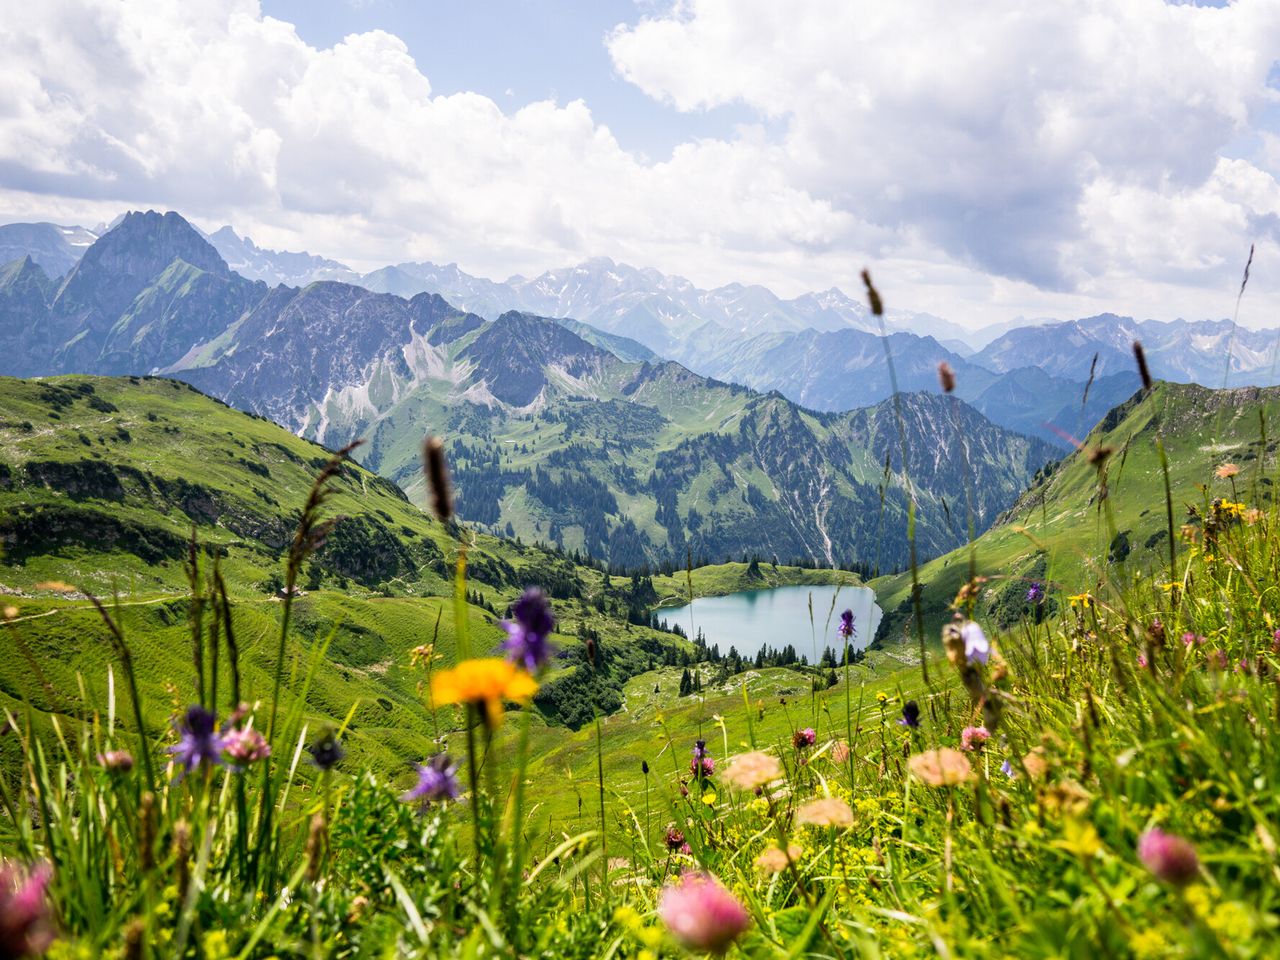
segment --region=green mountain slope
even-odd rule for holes
[[[102,622],[83,594],[49,586],[59,581],[119,602],[115,615],[133,644],[154,731],[165,728],[168,712],[192,683],[186,551],[194,527],[203,575],[217,561],[229,584],[246,700],[270,695],[282,605],[277,596],[281,558],[316,473],[331,454],[263,419],[240,413],[180,382],[153,378],[62,377],[36,381],[0,378],[0,604],[17,611],[1,628],[13,655],[0,660],[0,706],[28,700],[47,715],[80,716],[73,693],[82,682],[94,701],[105,705],[111,653]],[[410,650],[433,640],[445,663],[453,659],[456,639],[452,580],[457,548],[453,533],[415,507],[394,484],[354,464],[335,481],[326,514],[341,519],[303,573],[288,647],[286,693],[291,698],[314,658],[323,657],[305,706],[313,724],[339,723],[351,709],[351,747],[380,769],[402,771],[429,752],[431,738],[447,732],[448,719],[432,717],[421,697],[422,671],[411,666]],[[527,584],[543,585],[555,598],[564,655],[534,705],[539,725],[578,724],[594,703],[603,713],[618,707],[626,680],[691,648],[682,638],[632,622],[675,585],[609,577],[557,554],[466,530],[470,600],[465,609],[473,650],[494,649],[503,635],[493,621]],[[723,592],[758,583],[742,566],[695,571],[696,592]],[[854,582],[853,575],[781,568],[767,573],[774,583]],[[584,683],[579,673],[584,635],[597,636],[604,664],[598,679]]]
[[[1143,576],[1169,554],[1163,478],[1155,440],[1160,431],[1169,462],[1176,539],[1185,523],[1198,524],[1215,497],[1262,507],[1271,501],[1275,467],[1276,425],[1280,420],[1280,388],[1207,389],[1201,386],[1160,382],[1148,397],[1141,392],[1108,413],[1075,453],[1042,474],[994,526],[976,540],[976,572],[985,578],[981,608],[1004,624],[1029,608],[1025,599],[1030,583],[1044,583],[1050,606],[1063,604],[1060,586],[1076,593],[1115,575]],[[962,547],[921,566],[927,637],[932,641],[948,615],[947,607],[967,578],[969,553]],[[886,614],[878,634],[883,642],[899,639],[910,626],[910,573],[872,582]],[[1241,470],[1233,479],[1215,477],[1215,468],[1230,461]],[[1109,451],[1101,479],[1097,450]]]

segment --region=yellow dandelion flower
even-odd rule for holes
[[[786,869],[789,863],[793,863],[798,861],[803,852],[802,848],[796,844],[788,844],[786,851],[776,846],[767,847],[757,858],[755,862],[757,867],[767,873],[779,873]]]
[[[1068,596],[1068,600],[1073,607],[1078,605],[1083,609],[1088,609],[1094,604],[1094,599],[1089,592]]]
[[[888,701],[889,697],[882,691],[876,693],[875,697],[878,703],[882,704]]]
[[[486,721],[492,729],[501,724],[504,700],[526,704],[538,689],[538,683],[533,677],[504,659],[491,657],[465,660],[454,668],[436,673],[431,679],[431,697],[435,707],[457,704],[468,704],[483,708]]]
[[[852,810],[847,802],[834,796],[809,801],[799,808],[796,815],[797,822],[814,826],[843,828],[852,827],[854,820]]]
[[[969,761],[962,752],[949,748],[939,748],[914,755],[908,761],[908,766],[912,774],[927,785],[936,787],[960,785],[972,778],[972,768]]]
[[[782,766],[778,759],[764,752],[756,751],[738,755],[733,758],[723,773],[723,780],[743,791],[751,791],[783,777]]]

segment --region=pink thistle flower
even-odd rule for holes
[[[797,749],[801,749],[813,746],[816,742],[816,733],[813,728],[805,728],[797,731],[793,734],[793,746]]]
[[[1139,667],[1144,668],[1148,667],[1149,662],[1145,654],[1139,653],[1137,656],[1137,663]]]
[[[659,916],[673,936],[686,948],[721,955],[750,925],[749,915],[739,900],[716,879],[707,873],[689,872],[663,890],[658,907]]]
[[[224,753],[233,762],[241,766],[245,766],[270,756],[271,750],[264,738],[259,732],[251,728],[232,729],[223,737]]]
[[[1138,856],[1146,867],[1159,879],[1174,886],[1186,886],[1197,878],[1199,870],[1199,863],[1195,848],[1186,839],[1153,827],[1140,837],[1137,847]]]
[[[54,929],[47,899],[47,887],[53,871],[48,864],[41,864],[26,872],[8,861],[0,865],[0,956],[9,957],[37,956],[43,954],[54,941]]]
[[[983,726],[969,726],[963,729],[961,737],[961,746],[963,750],[973,751],[981,748],[989,738],[989,731]]]

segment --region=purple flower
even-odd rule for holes
[[[965,649],[965,655],[968,662],[973,663],[985,664],[988,660],[990,652],[990,643],[982,629],[976,622],[966,621],[960,629]]]
[[[665,838],[665,842],[669,851],[673,852],[677,852],[685,845],[686,841],[683,833],[673,826],[668,828]]]
[[[1017,779],[1017,773],[1010,760],[1006,759],[1002,763],[1000,769],[1009,779]]]
[[[658,912],[664,924],[681,944],[689,949],[721,955],[750,925],[749,915],[737,898],[710,874],[689,872],[663,890],[658,906]]]
[[[919,728],[920,709],[916,701],[912,700],[904,703],[901,718],[897,721],[898,725],[909,728]]]
[[[418,766],[419,778],[418,783],[410,790],[401,796],[401,801],[418,803],[424,810],[431,802],[443,802],[456,799],[459,795],[459,785],[456,777],[457,765],[450,762],[450,758],[443,752],[432,757],[424,764]]]
[[[841,621],[837,629],[837,635],[847,640],[856,636],[855,615],[851,609],[847,609],[841,615]]]
[[[334,768],[345,756],[345,751],[342,747],[341,743],[333,731],[325,731],[318,739],[308,746],[308,751],[311,755],[311,762],[322,771],[328,771]]]
[[[701,780],[714,775],[715,766],[713,757],[707,755],[696,757],[690,762],[690,771],[695,778]]]
[[[217,732],[214,714],[200,706],[191,706],[178,726],[181,736],[178,744],[167,750],[187,773],[201,766],[223,765],[222,755],[225,748],[225,742]]]
[[[1032,583],[1027,592],[1026,597],[1027,603],[1036,604],[1040,603],[1044,596],[1044,592],[1041,583],[1037,581]]]
[[[1137,848],[1138,856],[1146,867],[1159,879],[1174,886],[1186,886],[1196,879],[1199,871],[1199,861],[1194,848],[1190,842],[1181,837],[1165,832],[1159,828],[1152,828],[1141,835]]]
[[[500,625],[509,634],[503,645],[510,661],[524,667],[529,673],[535,673],[546,664],[553,652],[549,637],[556,623],[550,603],[542,590],[529,587],[512,606],[512,619],[501,621]]]
[[[813,746],[816,742],[816,732],[811,728],[806,728],[796,731],[793,735],[793,746],[797,749],[801,749]]]
[[[42,955],[51,945],[54,939],[54,928],[47,900],[47,887],[53,871],[48,864],[41,864],[27,871],[11,863],[0,863],[0,956],[15,958]]]
[[[701,759],[707,757],[709,755],[706,749],[706,742],[702,739],[695,741],[695,746],[693,749],[693,757],[696,759]]]

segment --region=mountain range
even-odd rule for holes
[[[409,299],[420,293],[436,293],[452,305],[491,320],[513,310],[573,322],[577,334],[627,359],[666,358],[703,375],[781,394],[813,410],[838,411],[876,403],[893,393],[878,326],[862,302],[834,288],[785,300],[763,286],[734,284],[707,290],[679,277],[597,258],[530,278],[517,275],[500,282],[466,274],[455,264],[404,262],[361,274],[342,263],[310,254],[267,251],[225,226],[205,236],[235,274],[273,286],[336,280]],[[899,389],[937,391],[936,367],[945,360],[957,373],[959,395],[997,423],[1067,450],[1104,412],[1131,394],[1139,382],[1131,360],[1131,341],[1142,340],[1157,378],[1217,386],[1263,385],[1278,382],[1276,332],[1244,329],[1225,321],[1139,321],[1110,314],[1069,321],[1000,322],[972,331],[930,314],[890,311],[886,318]],[[13,224],[0,229],[0,263],[23,253],[22,237],[31,234],[30,254],[52,278],[100,232],[41,224]],[[51,230],[78,237],[50,260]]]
[[[929,555],[960,543],[967,523],[966,475],[971,471],[974,520],[982,529],[1054,454],[1047,445],[1000,428],[960,401],[927,394],[904,396],[900,403],[908,453],[904,472],[894,403],[841,413],[813,412],[784,397],[703,377],[614,334],[511,310],[490,321],[428,293],[405,298],[335,281],[276,287],[242,277],[177,213],[130,213],[99,238],[60,282],[54,282],[29,255],[5,268],[0,291],[0,372],[21,377],[71,372],[107,374],[171,373],[239,408],[267,417],[302,435],[335,445],[362,434],[370,439],[364,462],[416,494],[418,445],[428,430],[451,438],[463,517],[500,532],[558,543],[627,565],[747,553],[889,567],[904,563],[908,477],[921,506],[916,537]]]

